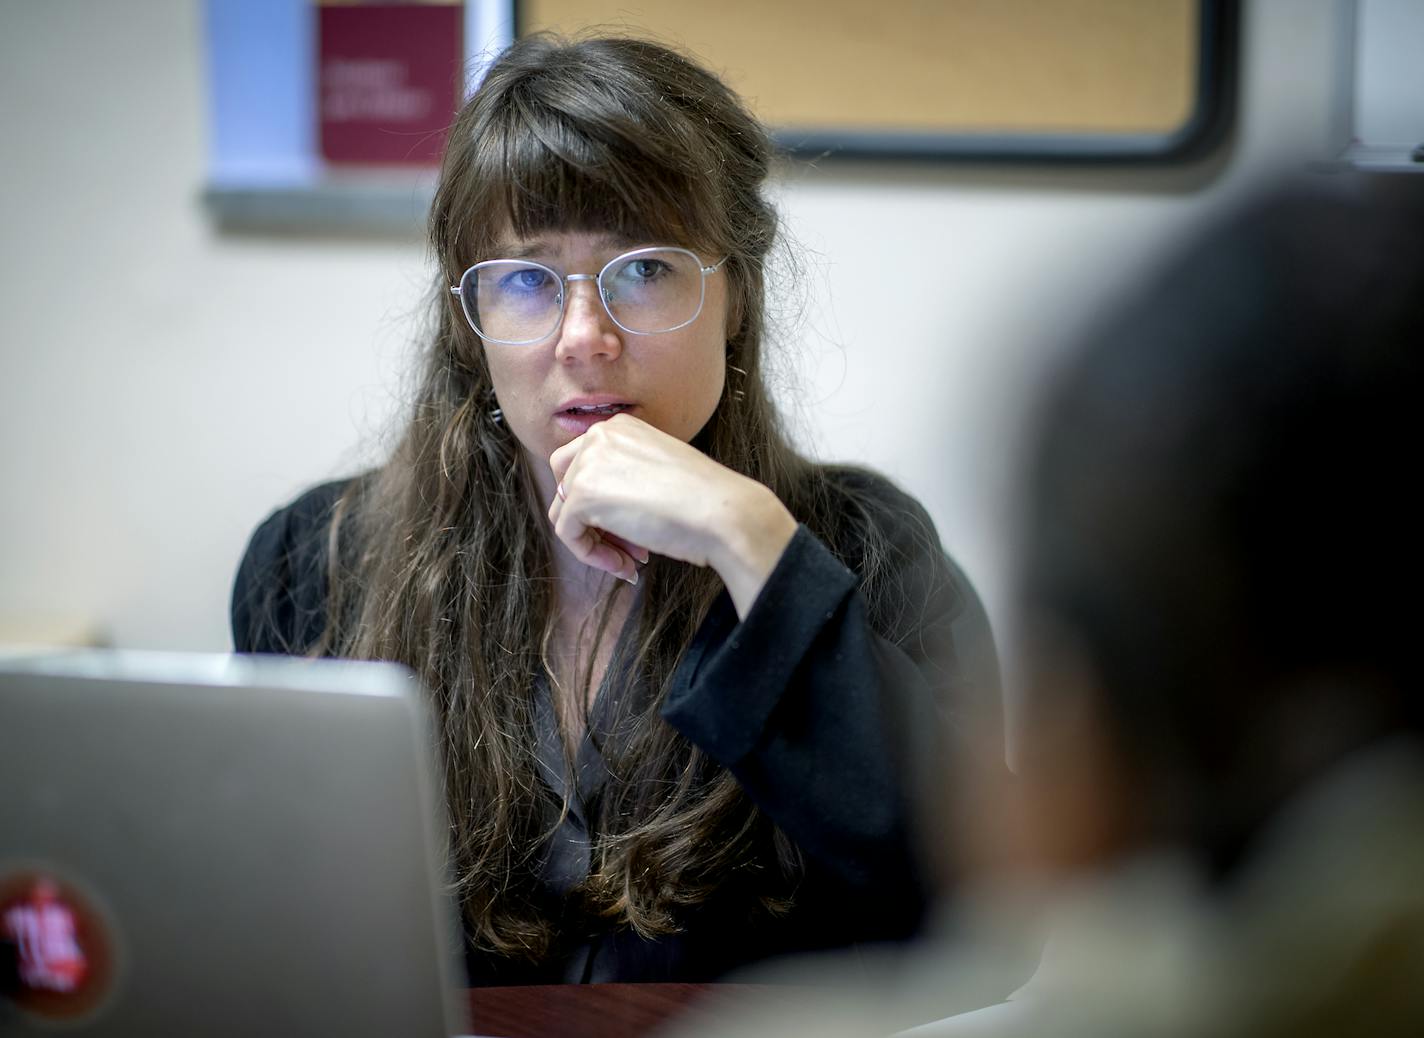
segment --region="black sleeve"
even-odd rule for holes
[[[303,655],[314,649],[326,627],[327,569],[327,547],[331,516],[346,483],[338,482],[318,486],[268,517],[253,533],[235,577],[230,606],[233,645],[237,652]]]
[[[671,725],[730,770],[757,804],[806,853],[809,868],[828,874],[842,891],[871,902],[863,907],[901,916],[899,930],[912,932],[933,888],[924,845],[926,812],[912,806],[924,785],[947,771],[938,757],[961,739],[1002,739],[997,662],[986,616],[969,582],[939,548],[929,518],[912,498],[895,502],[902,517],[888,541],[898,547],[894,570],[887,574],[894,615],[871,618],[859,588],[860,577],[804,527],[799,528],[746,618],[739,623],[729,608],[709,619],[673,681],[662,712]]]

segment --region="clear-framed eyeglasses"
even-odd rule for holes
[[[473,330],[486,341],[508,345],[529,345],[545,341],[557,331],[563,319],[569,282],[596,281],[598,298],[614,323],[625,332],[641,335],[674,331],[692,324],[701,313],[706,293],[706,278],[720,269],[728,257],[708,265],[687,248],[659,246],[635,249],[610,260],[598,274],[564,274],[533,260],[495,259],[473,264],[449,290],[459,298],[464,313]]]

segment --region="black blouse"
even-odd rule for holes
[[[722,594],[688,648],[659,710],[664,720],[729,771],[766,815],[801,849],[807,865],[790,914],[749,927],[746,914],[714,904],[686,919],[681,934],[649,941],[622,927],[572,936],[560,958],[537,967],[514,963],[471,949],[466,956],[473,984],[707,980],[768,955],[910,937],[922,922],[930,892],[914,790],[945,771],[936,758],[964,738],[1001,739],[997,660],[984,610],[967,579],[940,548],[922,506],[880,477],[854,468],[827,472],[877,505],[865,511],[891,545],[889,582],[901,592],[873,618],[858,589],[856,536],[834,550],[800,526],[745,619],[739,622],[728,595]],[[233,637],[238,652],[303,652],[316,643],[326,623],[326,528],[343,483],[318,486],[271,516],[255,531],[237,575],[232,598]],[[614,699],[637,692],[628,675],[609,673],[594,704],[570,774],[548,689],[539,687],[534,734],[542,779],[571,808],[547,846],[540,879],[555,904],[587,875],[594,803],[608,775],[598,746],[612,720]]]

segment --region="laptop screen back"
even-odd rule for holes
[[[442,888],[443,815],[431,762],[430,735],[419,687],[409,673],[390,665],[272,658],[88,652],[0,664],[0,938],[9,997],[0,1009],[0,1031],[51,1034],[56,1021],[67,1020],[69,1033],[249,1035],[271,1033],[446,1035],[466,1030],[456,986],[458,941]]]

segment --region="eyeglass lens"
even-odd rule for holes
[[[643,250],[616,258],[598,276],[599,295],[610,316],[624,330],[645,335],[679,328],[698,316],[703,300],[703,275],[698,259],[688,251],[672,248]],[[555,271],[532,261],[498,260],[479,263],[466,272],[461,283],[461,301],[472,324],[482,336],[508,343],[533,343],[548,337],[559,324],[564,304],[565,282]]]

